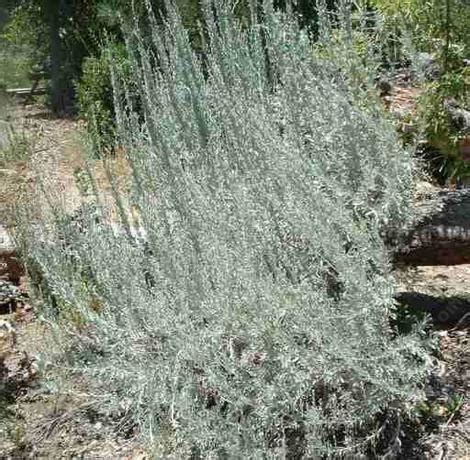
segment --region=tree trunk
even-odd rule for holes
[[[46,13],[49,20],[50,50],[50,61],[51,101],[52,109],[57,113],[61,113],[64,109],[63,105],[62,88],[63,77],[61,76],[61,72],[63,56],[62,41],[60,35],[60,20],[61,0],[49,0],[43,3],[46,5]]]
[[[456,191],[444,191],[440,193],[435,208],[422,219],[410,234],[406,246],[395,255],[395,261],[411,265],[457,265],[470,263],[470,188]]]
[[[71,50],[66,49],[65,39],[61,34],[67,30],[66,26],[69,19],[72,18],[75,4],[74,0],[43,0],[44,10],[46,16],[48,20],[50,49],[50,87],[51,106],[54,112],[59,115],[64,115],[69,113],[73,109],[74,89],[73,79],[76,77],[70,69],[71,65],[70,59],[74,57],[69,55]]]

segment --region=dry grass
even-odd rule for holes
[[[29,142],[29,155],[25,158],[10,158],[6,161],[0,161],[0,222],[4,222],[9,228],[14,224],[16,207],[30,201],[40,183],[40,176],[50,185],[50,189],[56,191],[56,195],[53,199],[61,202],[65,211],[71,213],[81,205],[84,199],[77,185],[77,180],[85,169],[84,140],[83,134],[84,128],[82,122],[75,120],[54,118],[40,106],[29,106],[25,108],[12,106],[10,117],[13,123]],[[123,151],[119,150],[107,160],[107,166],[116,179],[118,188],[122,193],[129,189],[130,170]],[[95,161],[92,165],[93,173],[104,202],[113,210],[114,205],[111,193],[111,188],[103,162]]]

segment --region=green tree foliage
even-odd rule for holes
[[[67,112],[72,109],[74,94],[74,79],[79,77],[81,70],[81,62],[88,51],[87,47],[90,40],[84,36],[90,29],[88,21],[92,21],[94,17],[86,0],[23,0],[14,11],[12,20],[7,29],[7,36],[11,42],[27,44],[32,51],[33,67],[38,71],[46,70],[50,79],[50,100],[52,108],[59,113]]]
[[[9,28],[11,24],[12,13],[16,2],[5,1],[0,6],[0,90],[4,88],[21,87],[27,87],[29,84],[29,77],[28,72],[31,66],[32,58],[32,50],[27,43],[13,43],[10,39]]]
[[[36,68],[46,68],[50,81],[50,90],[51,105],[56,112],[66,112],[74,109],[75,93],[75,86],[81,77],[83,62],[87,56],[99,57],[104,41],[112,37],[119,42],[120,34],[120,18],[134,14],[130,5],[134,4],[134,12],[141,12],[144,2],[130,2],[119,0],[22,0],[13,12],[12,19],[7,29],[6,37],[12,42],[26,44],[32,51],[31,58]]]
[[[416,44],[421,50],[437,52],[445,59],[450,47],[454,44],[465,47],[464,54],[468,55],[470,48],[470,36],[468,32],[470,17],[469,5],[467,0],[395,0],[391,1],[383,0],[366,0],[366,3],[378,9],[388,18],[394,18],[411,31]]]
[[[11,41],[28,45],[32,52],[31,59],[35,67],[40,68],[48,59],[48,71],[51,83],[51,105],[58,112],[69,110],[74,98],[75,83],[80,80],[83,71],[92,72],[91,67],[96,68],[98,62],[102,62],[101,74],[106,73],[106,62],[100,58],[101,49],[106,41],[112,36],[115,43],[123,43],[119,25],[123,18],[145,17],[145,0],[138,0],[131,2],[124,0],[24,0],[20,2],[12,2],[16,7],[7,35]],[[203,19],[200,4],[197,0],[180,0],[176,3],[180,9],[184,26],[188,29],[192,41],[196,46],[200,39],[198,24]],[[294,9],[300,16],[302,24],[315,32],[317,28],[316,20],[317,0],[303,0],[295,4]],[[236,6],[237,16],[249,18],[249,3],[245,0]],[[163,0],[151,0],[152,7],[158,11],[163,11]],[[85,57],[90,57],[95,61],[82,68]],[[85,75],[83,85],[90,84],[93,77]],[[281,1],[276,7],[286,8],[285,2]],[[328,0],[327,5],[332,7],[336,1]],[[98,88],[90,88],[91,92],[96,95]],[[82,113],[88,114],[88,107],[82,109]],[[108,101],[104,98],[103,105],[108,105]]]

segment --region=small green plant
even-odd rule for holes
[[[83,65],[83,72],[80,82],[77,87],[79,110],[80,115],[88,122],[88,129],[97,131],[96,135],[102,139],[104,144],[109,146],[113,144],[115,135],[113,121],[113,107],[111,79],[108,59],[106,55],[98,57],[91,57],[86,59]]]
[[[0,25],[0,88],[26,88],[31,86],[30,70],[34,60],[34,47],[31,38],[31,28],[26,25],[27,21],[25,15],[20,14],[16,14],[17,10],[12,9],[6,16],[6,22]],[[18,32],[21,28],[26,35],[21,40]]]
[[[466,398],[462,395],[456,394],[449,397],[443,401],[430,401],[428,400],[419,402],[415,408],[416,415],[420,418],[426,421],[426,423],[430,423],[435,424],[445,422],[449,424],[453,419],[457,417],[463,406]]]
[[[449,416],[448,423],[453,419],[458,416],[464,405],[465,401],[465,396],[463,395],[458,395],[458,394],[452,396],[447,403],[447,407],[446,408],[448,416]]]
[[[17,452],[22,452],[26,451],[27,444],[26,439],[26,433],[24,425],[20,421],[16,420],[16,423],[12,423],[12,424],[9,428],[9,437],[15,446]]]
[[[0,133],[0,163],[6,164],[18,161],[25,161],[29,159],[33,150],[33,146],[31,136],[28,135],[24,129],[18,129],[13,127],[9,124],[5,122],[3,138],[2,142],[2,133]],[[3,129],[0,124],[0,131]]]
[[[410,32],[413,43],[418,50],[436,53],[440,56],[445,68],[447,68],[446,60],[451,60],[451,47],[457,44],[463,46],[467,56],[470,45],[468,30],[470,19],[467,0],[365,0],[366,4],[372,6],[381,12],[385,21],[397,27],[397,30]]]

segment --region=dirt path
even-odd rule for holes
[[[85,164],[84,159],[85,140],[83,122],[70,119],[58,119],[39,106],[17,107],[13,115],[14,136],[20,147],[6,157],[0,155],[0,222],[8,227],[14,225],[15,207],[24,200],[30,201],[35,188],[39,186],[41,177],[46,189],[53,191],[51,198],[57,203],[61,203],[64,210],[71,213],[79,207],[83,201],[77,184],[84,175]],[[117,154],[110,159],[108,165],[118,179],[118,188],[125,189],[129,188],[129,169],[123,155]],[[96,161],[93,168],[95,179],[106,203],[112,208],[111,188],[102,164]]]
[[[80,126],[78,122],[71,120],[54,118],[51,114],[40,107],[31,106],[25,109],[20,107],[9,109],[14,111],[12,117],[12,143],[8,152],[0,157],[0,222],[8,226],[14,223],[15,208],[21,201],[30,199],[30,195],[38,184],[38,171],[47,171],[47,180],[56,185],[59,190],[67,191],[66,200],[69,205],[73,206],[79,198],[78,191],[74,183],[74,172],[82,163],[80,155],[80,142],[79,138]]]

